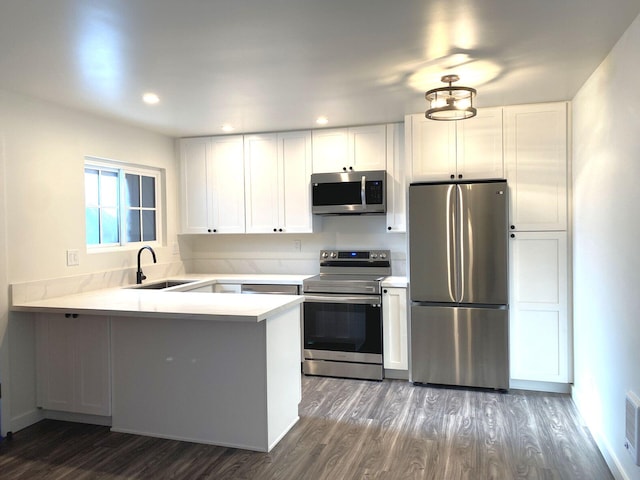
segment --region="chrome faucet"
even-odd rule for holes
[[[139,249],[137,256],[137,265],[136,284],[141,284],[143,280],[147,278],[143,273],[141,267],[141,254],[143,250],[148,249],[151,253],[153,257],[153,262],[157,264],[155,252],[150,246],[144,246]]]

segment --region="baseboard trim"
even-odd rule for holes
[[[47,419],[81,423],[104,426],[112,426],[112,417],[108,416],[102,416],[69,412],[49,410],[43,410],[43,417]]]
[[[512,379],[510,381],[510,389],[516,389],[546,392],[568,394],[571,392],[571,384],[562,383],[546,382],[532,381]]]
[[[608,443],[599,430],[593,427],[585,413],[587,411],[585,407],[584,396],[580,394],[580,390],[574,386],[571,387],[571,395],[573,402],[577,409],[584,426],[588,429],[610,470],[616,480],[631,480],[632,477],[628,475],[620,463],[616,454],[611,449]]]
[[[384,370],[384,378],[391,379],[408,380],[409,377],[408,370],[385,369]]]
[[[10,427],[6,430],[14,433],[30,426],[40,421],[44,418],[40,409],[34,409],[12,418],[11,418],[10,423]]]

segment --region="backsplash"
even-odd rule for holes
[[[259,234],[183,235],[179,236],[179,243],[182,260],[188,273],[232,273],[289,274],[318,274],[319,251],[323,249],[387,249],[391,251],[392,272],[394,276],[406,276],[406,233],[386,233],[385,216],[332,216],[322,218],[321,232],[311,234]]]
[[[10,294],[12,303],[21,303],[52,298],[106,288],[112,288],[132,284],[136,282],[136,267],[99,272],[87,274],[12,284]],[[149,280],[165,278],[178,275],[183,275],[185,271],[184,265],[180,262],[149,264],[144,265],[144,272]]]

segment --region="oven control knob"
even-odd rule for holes
[[[386,259],[387,256],[386,253],[380,253],[380,259],[384,259],[382,260]]]
[[[329,256],[328,252],[324,251],[324,253],[323,251],[321,255],[322,257],[323,258],[327,258]]]
[[[371,253],[370,258],[372,259],[376,259],[378,257],[377,253]]]
[[[331,252],[330,254],[331,258],[336,258],[337,256],[336,252]]]

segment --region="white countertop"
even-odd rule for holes
[[[195,282],[163,290],[154,290],[119,287],[102,289],[51,298],[20,300],[12,299],[11,310],[17,311],[104,315],[167,318],[186,318],[216,321],[238,321],[259,322],[303,302],[304,296],[259,294],[247,295],[228,293],[210,293],[181,291],[218,283],[294,284],[302,285],[303,280],[313,275],[226,274],[184,274],[170,277],[169,280],[191,280]],[[393,276],[385,278],[382,282],[383,287],[407,287],[407,277]],[[145,284],[154,283],[165,279],[148,279]]]
[[[143,317],[196,319],[215,321],[236,321],[259,322],[303,302],[304,297],[295,295],[245,295],[229,293],[217,293],[183,292],[178,290],[188,287],[184,285],[170,290],[150,290],[119,287],[20,303],[13,303],[11,309],[17,311],[82,314]],[[192,288],[210,283],[215,283],[217,277],[202,275],[188,275],[179,278],[200,280],[188,286]]]
[[[389,287],[408,288],[408,282],[407,277],[401,276],[391,276],[383,279],[381,283],[382,287]]]

